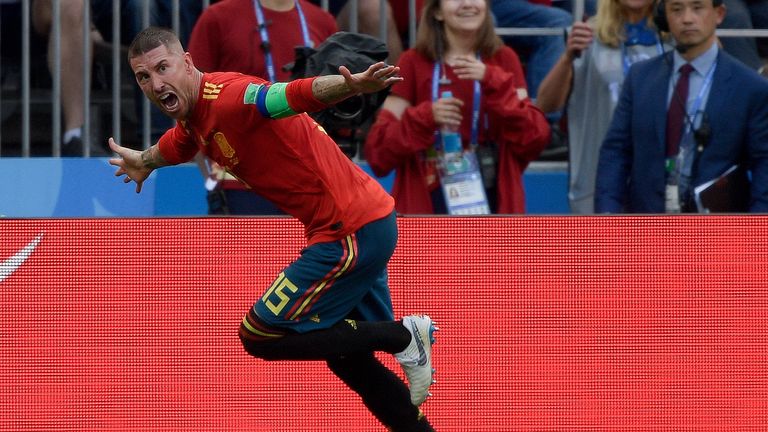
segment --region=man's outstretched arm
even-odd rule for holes
[[[340,75],[330,75],[300,79],[295,80],[288,83],[258,84],[250,84],[245,93],[245,103],[254,103],[264,117],[275,119],[282,118],[304,112],[317,112],[356,94],[379,92],[404,78],[397,76],[400,68],[380,62],[370,66],[365,72],[353,74],[344,66],[339,67]]]
[[[329,75],[316,77],[312,83],[312,94],[318,100],[327,104],[334,104],[354,95],[364,93],[376,93],[404,79],[398,76],[399,68],[380,62],[370,66],[365,72],[353,74],[344,66],[339,67],[340,75]]]

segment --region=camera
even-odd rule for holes
[[[338,74],[338,68],[343,65],[353,73],[363,72],[371,65],[384,60],[389,56],[385,43],[376,38],[364,34],[345,32],[337,32],[315,49],[308,47],[297,47],[295,51],[295,62],[285,68],[292,71],[293,79],[315,76]],[[355,95],[321,111],[310,114],[336,142],[344,153],[352,159],[359,154],[367,132],[372,123],[375,113],[382,104],[389,93],[389,88],[376,93]]]
[[[353,158],[360,153],[365,137],[373,121],[375,112],[383,102],[387,94],[375,93],[374,94],[356,95],[326,109],[311,115],[326,131],[334,140],[340,148],[349,158]]]

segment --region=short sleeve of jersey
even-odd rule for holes
[[[177,123],[176,127],[168,130],[158,141],[158,148],[163,158],[169,163],[174,165],[186,162],[192,159],[198,151],[198,149],[193,139],[181,124]]]

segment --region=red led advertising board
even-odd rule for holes
[[[428,312],[441,328],[433,351],[437,382],[422,408],[438,431],[768,431],[768,216],[651,216],[647,217],[559,217],[399,218],[400,242],[388,270],[396,316]],[[0,219],[0,431],[173,431],[360,432],[385,430],[321,362],[265,362],[246,355],[235,333],[244,313],[303,247],[302,228],[287,218],[171,218],[167,219]],[[403,376],[390,355],[380,354],[385,363]]]

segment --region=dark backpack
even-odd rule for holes
[[[353,74],[364,71],[372,64],[386,60],[389,53],[384,42],[365,34],[345,32],[336,32],[316,48],[296,47],[296,60],[290,69],[293,79],[315,76],[338,74],[338,67],[344,64]],[[357,154],[373,119],[375,113],[384,101],[389,92],[388,88],[377,93],[354,96],[324,110],[310,114],[323,127],[349,157],[353,157]]]

